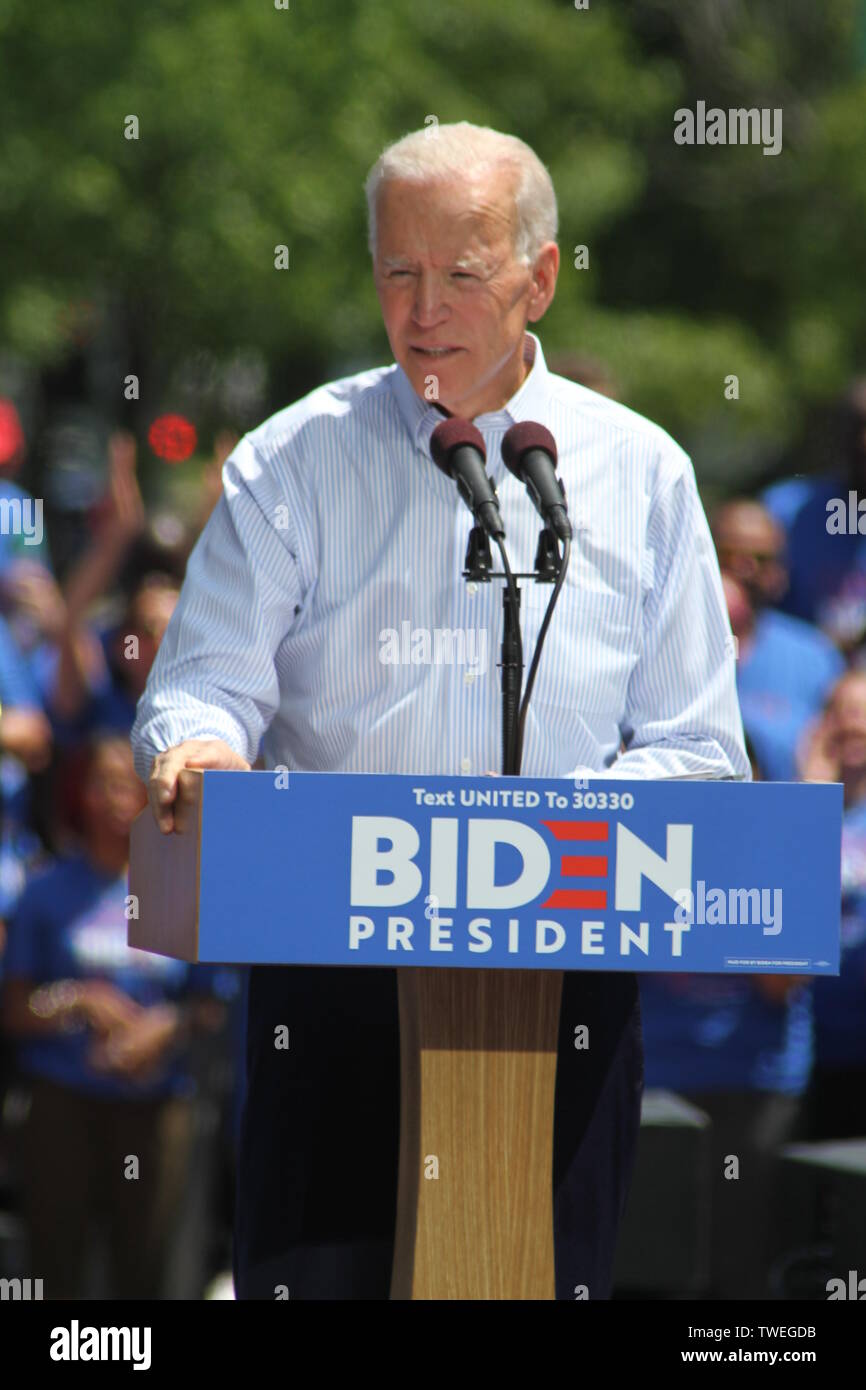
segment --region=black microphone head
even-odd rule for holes
[[[557,465],[557,448],[553,435],[543,425],[530,421],[523,421],[511,426],[504,437],[501,448],[502,456],[505,465],[518,479],[523,480],[519,464],[527,451],[538,448],[549,455],[555,469]]]
[[[451,461],[454,450],[463,446],[469,446],[479,451],[482,457],[486,461],[486,448],[482,435],[471,421],[458,417],[449,417],[438,424],[432,433],[430,444],[433,461],[448,477],[452,477],[452,468]]]

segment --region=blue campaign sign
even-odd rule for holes
[[[439,967],[838,974],[839,965],[842,786],[797,784],[549,779],[217,771],[203,774],[198,949],[199,960]]]

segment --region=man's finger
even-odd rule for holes
[[[200,750],[192,753],[185,759],[185,767],[199,769],[234,770],[251,770],[250,765],[246,760],[222,743],[215,743],[211,745],[204,744]]]
[[[156,756],[154,760],[148,785],[148,796],[155,819],[160,830],[165,833],[170,833],[174,825],[174,804],[177,793],[177,776],[186,764],[187,753],[181,745]]]
[[[148,796],[156,823],[162,832],[168,834],[176,828],[177,818],[178,779],[180,772],[187,768],[202,769],[227,769],[250,770],[250,764],[243,758],[219,739],[200,739],[187,741],[158,755],[154,760],[148,785]]]

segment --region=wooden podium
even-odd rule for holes
[[[400,968],[398,975],[401,1040],[401,1127],[397,1220],[391,1298],[434,1299],[554,1299],[552,1171],[554,1096],[562,973],[558,971],[434,970]],[[437,1160],[438,1179],[426,1174]]]
[[[182,772],[177,834],[162,836],[147,809],[132,830],[130,945],[192,961],[397,968],[401,1041],[401,1126],[392,1299],[554,1299],[552,1170],[554,1106],[563,969],[831,975],[838,973],[842,787],[823,785],[620,779],[580,791],[563,779],[457,777],[293,772]],[[709,904],[726,906],[731,921],[721,926]]]
[[[554,1101],[562,972],[555,970],[487,970],[398,968],[401,1063],[400,1148],[392,1299],[457,1300],[554,1299],[552,1166]],[[133,826],[129,890],[138,900],[138,918],[129,922],[129,945],[194,961],[198,960],[204,774],[189,770],[181,773],[177,818],[180,833],[162,835],[147,808]]]

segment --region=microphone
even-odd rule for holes
[[[502,457],[507,467],[526,487],[532,501],[545,523],[563,542],[572,538],[572,531],[568,516],[563,486],[556,476],[557,448],[553,436],[545,427],[535,422],[526,421],[510,426],[502,442]]]
[[[470,421],[457,417],[451,417],[438,424],[432,434],[430,444],[433,461],[446,475],[454,480],[466,504],[489,535],[504,538],[505,533],[494,486],[485,471],[486,449],[481,433]]]

